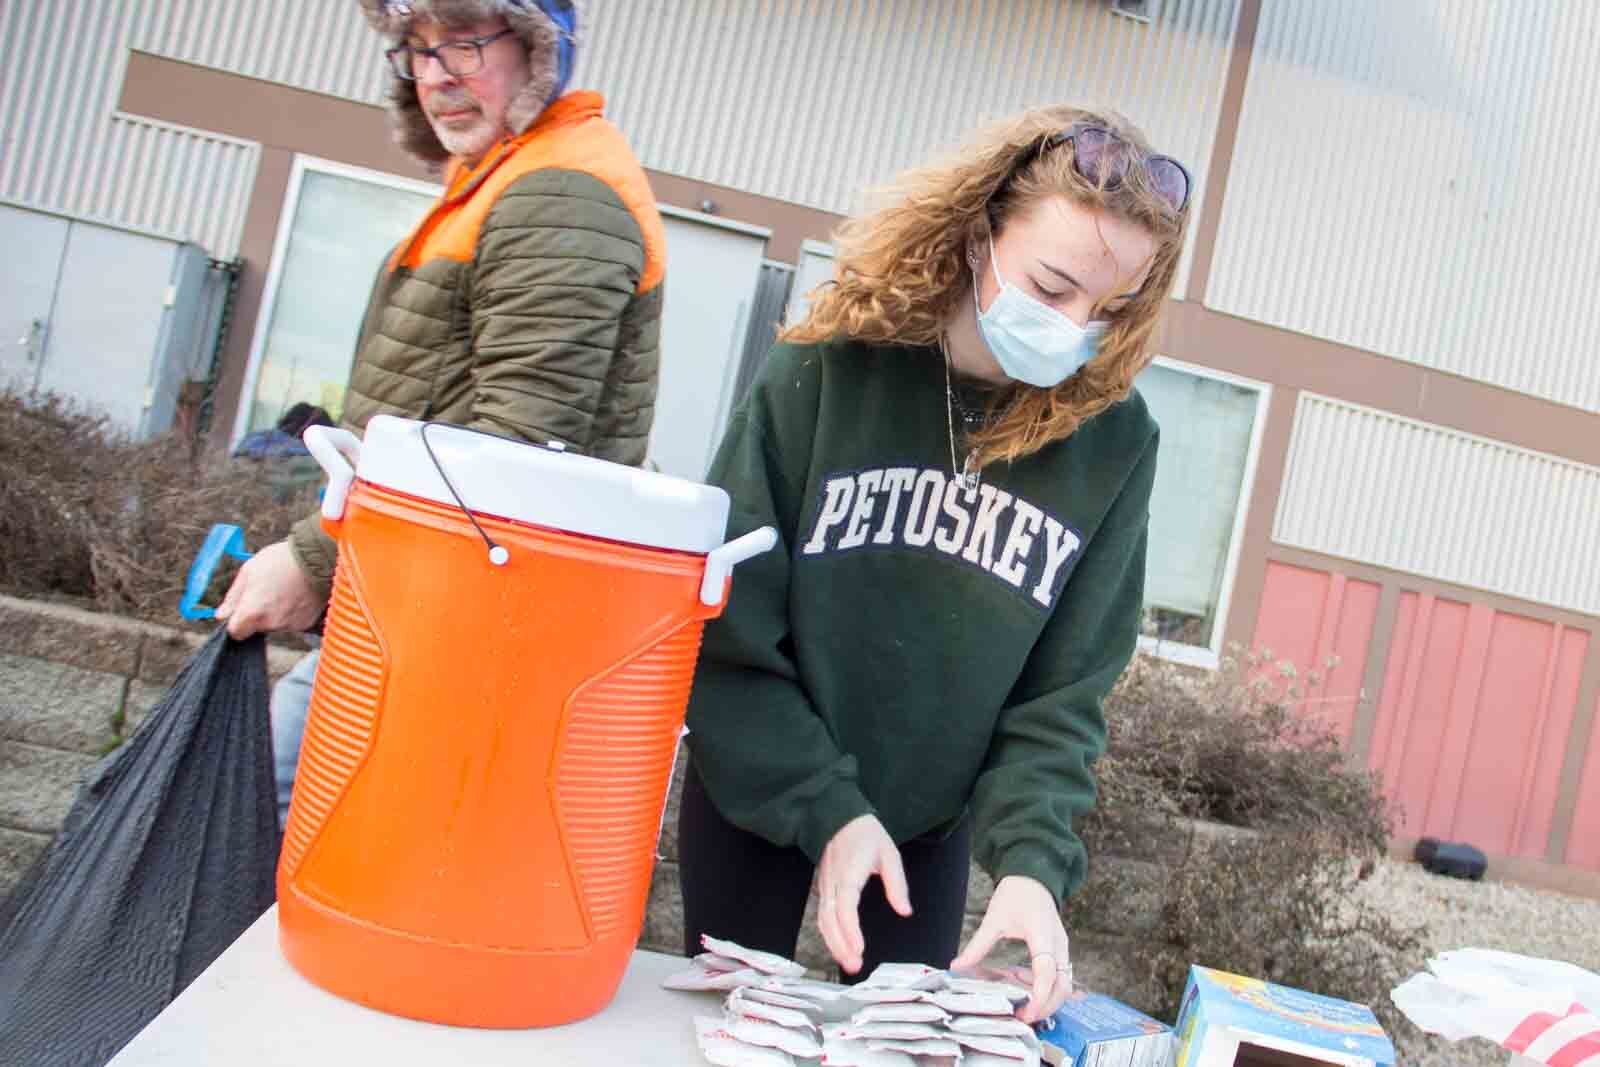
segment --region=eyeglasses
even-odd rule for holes
[[[1113,188],[1122,182],[1132,161],[1139,161],[1151,186],[1176,214],[1182,214],[1188,205],[1192,184],[1191,176],[1183,164],[1168,156],[1156,154],[1144,155],[1134,146],[1112,131],[1102,126],[1084,123],[1052,135],[1042,143],[1033,158],[1064,142],[1071,142],[1074,152],[1074,166],[1079,174],[1094,185]]]
[[[385,54],[398,78],[414,82],[424,74],[428,59],[436,59],[447,74],[457,78],[470,76],[482,70],[484,47],[514,32],[510,27],[488,36],[447,42],[432,48],[402,44],[386,50]]]

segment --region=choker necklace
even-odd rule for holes
[[[947,403],[946,407],[949,448],[952,474],[963,490],[973,492],[978,488],[981,476],[976,451],[970,449],[961,468],[957,467],[954,439],[954,411],[956,403],[951,374],[951,361],[945,336],[941,331],[939,342],[944,366]],[[966,421],[964,409],[962,421]]]

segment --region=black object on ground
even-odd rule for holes
[[[221,628],[192,658],[147,723],[89,773],[53,846],[0,908],[0,1063],[44,1067],[101,1067],[272,904],[279,841],[274,797],[264,643],[260,637],[233,643]]]
[[[1487,857],[1483,852],[1470,844],[1440,841],[1430,837],[1424,837],[1417,842],[1414,851],[1415,860],[1431,873],[1475,881],[1482,879],[1487,870]]]

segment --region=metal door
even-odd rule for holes
[[[70,395],[107,414],[118,428],[135,435],[140,430],[146,408],[151,404],[151,365],[168,299],[176,242],[83,222],[72,225],[63,261],[53,323],[41,363],[37,386],[42,389]]]
[[[743,341],[765,249],[766,231],[693,213],[664,208],[668,252],[661,343],[661,368],[649,456],[663,472],[699,481],[704,475],[728,417]]]
[[[70,225],[68,221],[56,216],[0,205],[0,236],[5,242],[6,254],[0,257],[0,386],[27,392],[38,385],[40,368],[48,340],[53,303]]]

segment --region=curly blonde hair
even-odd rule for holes
[[[1142,133],[1119,115],[1065,106],[1038,108],[987,128],[950,159],[906,173],[879,193],[886,205],[844,223],[835,234],[835,277],[812,293],[807,317],[782,331],[781,341],[817,342],[840,336],[866,341],[919,346],[937,345],[960,299],[971,299],[972,274],[965,255],[1045,199],[1064,195],[1077,204],[1133,221],[1154,236],[1156,247],[1144,285],[1114,318],[1095,358],[1054,389],[1013,385],[996,400],[992,419],[966,439],[979,464],[1019,459],[1072,434],[1083,422],[1129,396],[1136,375],[1150,362],[1152,337],[1176,276],[1189,212],[1177,213],[1146,179],[1144,167],[1130,166],[1120,182],[1096,185],[1078,173],[1069,147],[1044,150],[1048,138],[1082,122],[1107,128],[1144,156],[1152,151]]]

